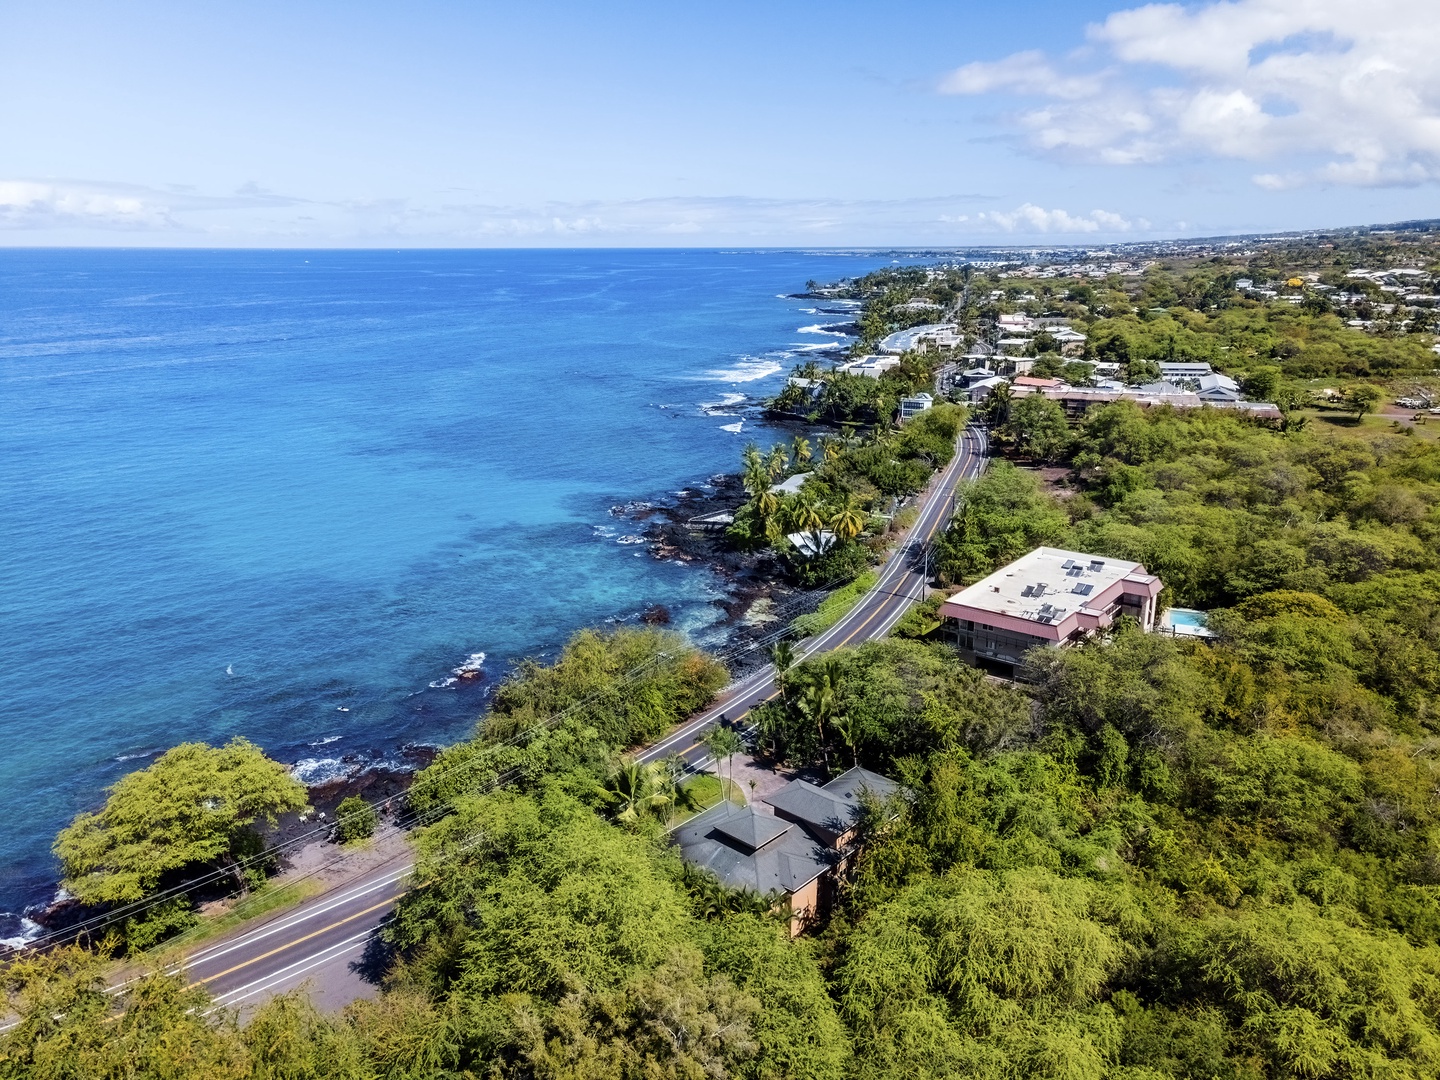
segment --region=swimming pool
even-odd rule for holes
[[[1208,612],[1194,609],[1170,608],[1164,613],[1159,626],[1160,630],[1176,636],[1211,637],[1215,635],[1207,628]]]

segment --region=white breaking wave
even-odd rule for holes
[[[307,785],[312,785],[350,775],[351,769],[339,758],[306,758],[295,763],[290,770],[292,777]]]
[[[39,924],[25,916],[19,916],[20,934],[12,936],[0,938],[0,948],[19,949],[40,936],[44,929]]]
[[[700,377],[706,381],[737,383],[748,382],[766,378],[782,371],[784,366],[774,360],[748,357],[740,359],[732,368],[712,369],[707,371]]]
[[[482,651],[470,654],[462,664],[453,669],[452,673],[457,676],[474,675],[482,670],[486,657],[486,653]]]
[[[840,341],[833,342],[813,343],[797,343],[791,346],[794,349],[799,352],[806,352],[827,351],[846,347],[844,343]]]
[[[307,745],[314,747],[328,745],[340,740],[343,736],[337,735],[326,737],[310,743]]]
[[[720,430],[737,434],[741,432],[743,427],[743,421],[732,424],[720,426]]]
[[[830,329],[826,326],[821,324],[816,324],[799,328],[796,332],[801,333],[818,334],[839,337],[845,337],[850,336],[844,332]]]
[[[748,394],[737,392],[730,392],[722,395],[719,401],[699,403],[702,409],[708,410],[728,408],[741,403],[747,400]]]

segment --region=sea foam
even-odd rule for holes
[[[707,370],[701,377],[704,381],[735,383],[750,382],[766,378],[783,370],[783,365],[771,359],[745,357],[737,361],[733,367]]]

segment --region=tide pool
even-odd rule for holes
[[[50,900],[58,873],[48,845],[74,812],[99,805],[105,785],[177,742],[247,736],[310,778],[392,756],[406,743],[443,744],[464,736],[512,659],[551,653],[578,627],[629,618],[658,602],[701,641],[717,618],[718,584],[707,570],[653,560],[608,509],[619,502],[661,498],[734,466],[744,441],[771,438],[745,406],[775,391],[792,363],[843,343],[827,305],[782,296],[892,262],[889,256],[715,251],[296,252],[0,250],[0,565],[0,911]],[[451,671],[483,651],[486,681],[454,682]],[[21,932],[15,917],[0,918],[0,938]]]

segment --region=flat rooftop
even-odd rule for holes
[[[949,598],[944,609],[959,607],[1029,621],[1041,627],[1062,623],[1068,616],[1104,599],[1108,604],[1116,591],[1111,588],[1130,578],[1143,579],[1147,584],[1152,578],[1140,563],[1054,548],[1040,547]]]

